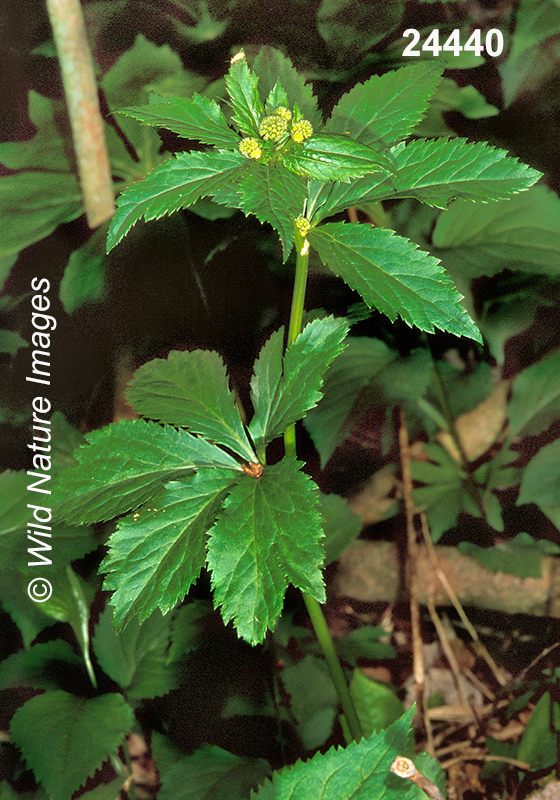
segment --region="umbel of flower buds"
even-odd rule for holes
[[[259,126],[259,133],[264,140],[277,142],[286,134],[288,126],[288,120],[276,114],[263,118]]]
[[[293,124],[290,133],[291,137],[295,142],[299,143],[311,137],[313,133],[313,128],[311,124],[308,120],[302,119]]]

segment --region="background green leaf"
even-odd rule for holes
[[[29,699],[13,716],[10,728],[13,741],[20,749],[26,762],[53,800],[68,800],[117,748],[132,725],[133,717],[132,711],[120,694],[107,694],[89,699],[77,697],[62,691],[51,691]]]

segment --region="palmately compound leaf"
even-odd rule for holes
[[[325,133],[345,134],[367,145],[374,145],[379,142],[393,144],[406,138],[422,117],[441,79],[443,66],[438,62],[426,61],[415,65],[408,65],[380,76],[374,76],[363,83],[357,85],[349,92],[343,95],[325,126]]]
[[[237,479],[236,472],[220,469],[204,469],[186,481],[168,483],[163,490],[151,503],[120,521],[117,530],[109,539],[109,552],[99,569],[109,573],[103,587],[115,590],[111,602],[115,608],[114,621],[121,628],[136,615],[143,621],[158,608],[165,614],[184,598],[190,587],[198,577],[205,561],[206,534],[213,524],[223,502]]]
[[[213,195],[232,181],[247,167],[248,160],[239,152],[216,151],[181,153],[167,161],[144,179],[128,188],[117,200],[117,210],[111,222],[108,235],[107,246],[108,252],[117,245],[139,219],[143,218],[147,220],[156,219],[190,205],[202,197]]]
[[[273,626],[282,608],[285,590],[289,582],[321,601],[325,600],[321,568],[324,556],[320,541],[323,534],[318,506],[318,490],[310,478],[299,470],[301,464],[291,459],[285,459],[277,464],[266,467],[261,478],[244,477],[234,486],[224,504],[223,511],[211,531],[208,546],[208,564],[212,574],[215,605],[219,605],[225,622],[232,620],[240,636],[252,644],[262,642],[267,630]]]
[[[385,730],[359,742],[353,742],[344,748],[332,748],[325,753],[318,753],[307,762],[300,761],[293,765],[273,774],[272,780],[267,782],[251,795],[252,800],[410,800],[422,797],[423,793],[409,781],[404,781],[391,774],[390,767],[395,758],[408,752],[408,739],[413,709],[409,709],[402,717]]]
[[[222,467],[241,471],[237,462],[223,450],[186,432],[142,420],[133,420],[111,425],[87,435],[88,445],[74,451],[79,464],[61,473],[57,494],[57,514],[68,521],[82,524],[109,520],[141,505],[159,492],[163,483],[190,476],[199,467]]]
[[[292,248],[294,237],[294,219],[302,213],[307,192],[307,181],[302,176],[293,174],[280,164],[263,165],[251,163],[243,177],[240,206],[246,215],[254,214],[260,222],[268,222],[277,232],[281,240],[284,258],[286,260]]]
[[[247,461],[255,461],[255,454],[247,438],[235,402],[234,394],[230,391],[224,362],[218,352],[206,350],[189,351],[171,351],[166,359],[155,359],[141,366],[136,372],[131,386],[127,393],[127,398],[138,413],[150,418],[186,428],[231,449]]]
[[[254,376],[251,382],[252,398],[255,414],[248,428],[256,446],[267,443],[280,434],[290,425],[302,418],[307,411],[315,406],[322,397],[321,388],[324,375],[330,363],[344,348],[344,343],[349,327],[347,319],[328,317],[310,322],[295,341],[289,345],[282,361],[283,329],[274,333],[262,349],[254,367]]]
[[[192,98],[173,96],[164,96],[151,94],[149,105],[120,109],[117,113],[131,117],[146,125],[169,129],[184,138],[193,139],[218,148],[236,149],[241,139],[228,125],[225,116],[215,101],[195,93]]]
[[[379,172],[390,173],[394,171],[393,165],[387,157],[368,146],[342,135],[329,135],[319,134],[304,141],[300,148],[283,155],[284,164],[291,171],[323,182],[336,181],[348,182],[352,179],[364,176],[369,173]]]
[[[392,231],[357,224],[329,223],[313,229],[308,234],[309,242],[317,251],[322,261],[336,274],[343,278],[350,287],[359,292],[367,304],[376,307],[394,321],[399,314],[408,324],[432,333],[436,327],[454,334],[482,341],[480,334],[474,323],[460,304],[460,296],[436,259],[421,250],[410,240],[394,235]]]
[[[560,350],[557,349],[541,360],[521,372],[513,382],[511,400],[509,410],[509,441],[521,434],[525,436],[535,436],[545,431],[553,421],[557,420],[560,408]]]
[[[120,694],[111,693],[91,698],[78,697],[62,691],[48,691],[30,699],[17,710],[11,721],[10,731],[13,741],[21,751],[25,760],[52,800],[69,800],[77,790],[85,785],[87,778],[92,776],[111,755],[116,754],[117,748],[131,728],[133,721],[132,709]]]
[[[263,104],[259,96],[257,75],[250,70],[243,54],[241,53],[233,59],[225,80],[229,95],[229,101],[233,110],[233,119],[243,134],[250,137],[259,136],[259,124],[264,112]]]
[[[261,99],[264,104],[277,83],[286,93],[290,106],[297,105],[305,119],[311,123],[316,132],[322,125],[322,118],[318,109],[317,100],[312,91],[312,85],[306,82],[304,76],[296,71],[290,59],[277,49],[267,46],[260,48],[252,66],[253,70],[258,77],[258,86]]]

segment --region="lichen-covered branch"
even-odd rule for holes
[[[80,183],[88,225],[95,229],[114,214],[114,198],[108,154],[105,140],[103,122],[100,111],[96,79],[81,6],[79,0],[46,0],[47,7],[59,60],[67,107],[69,114]]]
[[[455,547],[435,547],[437,566],[443,571],[462,605],[511,613],[521,613],[539,616],[560,617],[560,559],[547,556],[541,557],[541,578],[523,578],[512,575],[490,571],[473,558],[462,554]],[[401,582],[402,569],[396,546],[389,542],[372,542],[359,540],[352,544],[340,558],[335,581],[335,590],[340,595],[367,602],[384,601],[394,601]],[[435,605],[450,605],[450,601],[426,549],[423,545],[418,552],[418,594],[420,602],[425,604],[427,595],[431,593]]]

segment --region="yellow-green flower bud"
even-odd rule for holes
[[[292,114],[290,110],[283,106],[278,106],[275,111],[274,114],[287,122],[290,122],[292,118]]]
[[[273,141],[278,141],[285,135],[289,122],[280,116],[274,115],[265,117],[261,122],[259,128],[259,132],[264,140]]]
[[[302,215],[299,215],[295,220],[295,225],[298,231],[302,237],[306,237],[311,227],[311,222]]]
[[[239,147],[239,151],[245,156],[249,158],[255,159],[259,159],[262,155],[262,151],[259,144],[257,140],[253,138],[245,138],[240,141]]]
[[[294,141],[300,143],[304,140],[310,138],[313,133],[313,128],[311,124],[308,120],[302,119],[293,124],[291,130],[291,136]]]

